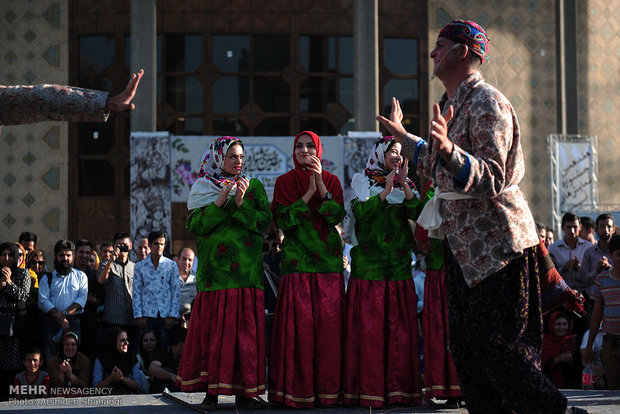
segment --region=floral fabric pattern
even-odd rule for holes
[[[163,256],[161,257],[157,268],[155,268],[152,262],[150,253],[145,259],[135,264],[132,291],[134,318],[147,317],[155,318],[159,316],[163,318],[169,317],[174,318],[179,318],[180,288],[180,278],[177,264],[173,261]]]
[[[415,220],[421,211],[422,203],[415,197],[410,200],[405,200],[400,204],[390,204],[380,199],[379,195],[374,195],[364,202],[357,199],[352,200],[352,211],[355,217],[355,230],[358,244],[352,248],[351,253],[352,266],[350,278],[380,281],[404,280],[412,278],[411,267],[412,258],[411,251],[413,244],[413,234],[408,220]]]
[[[340,204],[333,200],[324,202],[318,207],[318,212],[324,219],[327,225],[328,233],[325,243],[311,221],[312,213],[309,207],[304,203],[303,199],[299,199],[289,206],[279,205],[274,215],[277,224],[283,231],[285,236],[282,247],[284,254],[281,266],[282,274],[293,273],[329,273],[342,272],[343,268],[342,255],[342,241],[335,227],[344,218],[346,211]]]
[[[435,185],[443,192],[456,192],[476,197],[462,200],[443,200],[440,211],[443,218],[443,226],[449,245],[461,268],[468,286],[473,286],[504,267],[511,260],[521,255],[524,249],[538,245],[534,221],[525,197],[518,187],[525,173],[518,120],[510,102],[495,88],[485,83],[480,73],[476,72],[462,82],[450,100],[445,94],[440,103],[444,115],[451,104],[454,108],[454,115],[448,124],[448,137],[455,145],[449,162],[444,162],[428,142],[421,144],[417,165],[419,175],[435,179]],[[420,137],[406,139],[403,145],[403,155],[413,160]],[[455,179],[466,167],[469,162],[469,174],[462,182]]]
[[[99,91],[60,85],[42,84],[31,86],[0,86],[0,125],[14,125],[37,122],[50,121],[105,122],[108,116],[105,110],[108,93]]]
[[[212,203],[204,207],[193,210],[188,217],[186,224],[188,230],[197,236],[198,259],[197,276],[197,292],[246,287],[262,288],[263,270],[262,259],[262,239],[261,232],[268,226],[272,216],[268,199],[262,183],[257,179],[251,179],[242,204],[239,208],[234,201],[230,200],[221,208]]]

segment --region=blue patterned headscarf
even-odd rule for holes
[[[483,63],[487,59],[488,55],[489,40],[483,28],[473,21],[467,20],[453,20],[442,28],[438,36],[439,37],[444,37],[454,42],[465,44],[475,53],[480,57]]]

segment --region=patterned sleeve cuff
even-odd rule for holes
[[[455,178],[455,180],[462,184],[466,183],[471,171],[471,164],[470,155],[455,144],[450,159],[446,162],[441,157],[440,161],[441,165]]]

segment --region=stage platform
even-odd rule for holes
[[[75,398],[76,399],[53,398],[38,400],[30,400],[23,404],[19,402],[0,402],[0,411],[9,411],[14,412],[25,411],[29,413],[64,414],[88,413],[92,414],[113,412],[114,414],[139,412],[151,414],[166,413],[193,413],[197,411],[160,394],[143,395],[110,396]],[[576,406],[587,409],[590,414],[620,414],[620,391],[596,391],[562,390],[569,400],[569,406]],[[216,413],[244,413],[259,412],[295,413],[306,412],[335,414],[340,413],[352,413],[371,412],[367,409],[340,406],[336,407],[310,410],[297,410],[278,408],[262,410],[236,410],[234,403],[234,397],[220,396]],[[378,409],[373,409],[372,413],[451,413],[456,414],[467,413],[466,408],[456,409],[448,409],[432,406],[425,402],[422,406]],[[172,393],[174,397],[181,399],[192,404],[199,404],[204,397],[204,393]]]

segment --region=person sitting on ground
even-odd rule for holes
[[[127,332],[117,327],[113,327],[104,333],[104,340],[101,352],[95,362],[93,374],[93,385],[97,388],[110,388],[113,395],[144,393],[148,388],[148,383],[139,368],[139,364],[137,358],[134,353],[130,351]]]
[[[49,395],[50,383],[50,379],[47,372],[40,369],[43,362],[41,358],[42,353],[39,348],[33,347],[26,352],[22,362],[24,366],[25,370],[16,375],[13,383],[14,387],[17,387],[17,394],[13,397],[20,399],[32,399],[45,397]],[[21,394],[21,386],[29,386],[26,393]],[[41,385],[46,388],[40,389]]]
[[[177,328],[172,332],[171,345],[165,350],[159,350],[150,364],[149,369],[149,373],[151,377],[151,382],[150,393],[160,393],[166,388],[176,393],[181,390],[176,384],[178,370],[181,357],[187,334],[187,329],[183,328]]]
[[[140,339],[140,348],[137,357],[139,364],[140,369],[144,374],[150,380],[149,374],[148,372],[150,364],[154,357],[157,353],[158,349],[158,342],[156,332],[151,329],[147,329],[142,335]]]
[[[544,333],[541,357],[541,361],[542,369],[545,374],[558,388],[577,388],[579,385],[580,373],[581,369],[577,363],[579,359],[576,356],[576,335],[571,334],[570,321],[568,316],[561,311],[557,311],[550,316],[548,322],[548,328],[549,332]]]
[[[80,396],[78,389],[89,386],[90,374],[90,361],[87,356],[79,352],[78,339],[78,335],[70,331],[63,334],[61,341],[61,346],[58,354],[52,357],[48,363],[48,369],[50,378],[50,382],[53,389],[63,388],[57,395],[51,395],[55,397],[62,396],[68,397],[73,396]]]

